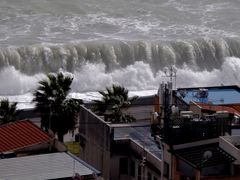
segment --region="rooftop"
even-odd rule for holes
[[[50,138],[48,134],[35,125],[31,122],[27,120],[23,120],[25,121],[21,121],[10,123],[0,126],[0,152],[12,151],[20,149],[34,145],[43,143],[49,141]]]
[[[159,158],[161,157],[161,148],[160,150],[155,140],[154,141],[154,137],[151,136],[151,130],[150,126],[133,126],[131,127],[122,127],[114,128],[114,140],[117,140],[125,138],[127,139],[131,139],[138,143],[139,144],[146,150],[153,154],[155,156]]]
[[[217,111],[215,112],[220,111],[226,111],[233,114],[240,116],[240,112],[237,110],[231,107],[225,106],[216,105],[201,103],[197,102],[196,105],[197,105],[203,109],[211,111]]]
[[[0,160],[0,179],[16,179],[21,180],[32,179],[36,180],[51,179],[55,179],[73,177],[77,173],[82,176],[95,174],[99,174],[99,172],[78,158],[68,153],[62,152],[58,153],[55,153],[38,155],[21,157]]]
[[[180,96],[180,92],[184,94],[186,96],[183,98],[185,102],[189,103],[190,101],[203,102],[202,99],[197,97],[197,93],[199,89],[207,89],[208,91],[208,96],[207,100],[204,100],[204,102],[215,104],[215,105],[220,104],[232,104],[239,103],[240,101],[240,87],[236,86],[216,86],[212,87],[206,87],[188,88],[179,88],[177,91],[178,96]]]
[[[196,146],[187,148],[179,149],[174,151],[175,155],[186,162],[192,166],[196,168],[207,167],[213,166],[221,164],[226,164],[234,161],[236,159],[222,149],[220,148],[218,143],[213,143],[211,144],[200,145]],[[208,158],[204,158],[204,153],[209,152],[210,152],[211,156],[210,154]]]

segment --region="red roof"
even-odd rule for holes
[[[233,114],[240,115],[240,112],[233,108],[232,107],[215,105],[207,104],[195,102],[195,103],[203,109],[207,110],[216,111],[216,112],[219,111],[228,111],[228,112]]]
[[[0,126],[0,152],[12,151],[37,144],[38,144],[49,141],[50,137],[47,133],[43,131],[38,127],[28,120],[23,120],[25,121],[20,121],[12,123],[7,124]]]

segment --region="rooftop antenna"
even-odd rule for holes
[[[175,66],[171,66],[170,68],[165,67],[163,70],[164,74],[165,72],[166,77],[169,77],[170,79],[170,83],[172,83],[172,85],[174,80],[174,86],[173,89],[176,89],[176,82],[177,74],[176,76],[177,70]]]

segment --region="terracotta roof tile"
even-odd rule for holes
[[[15,150],[30,146],[35,144],[39,144],[45,142],[47,142],[50,138],[50,136],[45,132],[31,122],[27,120],[23,120],[25,121],[20,121],[0,126],[0,152],[12,151]]]

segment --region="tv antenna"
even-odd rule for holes
[[[176,82],[177,74],[176,76],[177,70],[175,66],[171,66],[170,68],[166,67],[163,69],[163,71],[165,74],[165,76],[170,78],[170,81],[173,85],[173,81],[174,81],[174,85],[173,89],[176,89]]]

